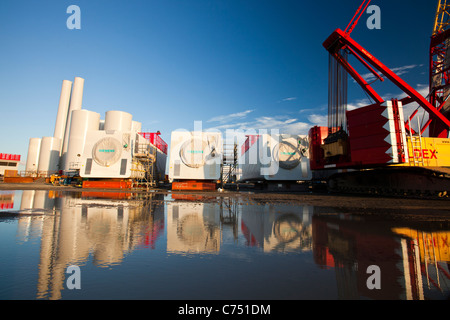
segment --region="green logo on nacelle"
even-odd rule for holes
[[[294,155],[297,153],[295,152],[280,152],[281,155]]]

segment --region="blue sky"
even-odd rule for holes
[[[194,121],[202,121],[203,128],[236,129],[279,129],[287,132],[305,134],[310,127],[323,123],[327,113],[328,54],[321,44],[336,28],[344,29],[362,1],[246,0],[131,0],[53,0],[1,0],[0,5],[0,64],[1,152],[21,154],[25,163],[29,138],[53,135],[62,81],[79,76],[85,79],[83,108],[103,114],[109,110],[123,110],[132,114],[134,120],[142,122],[144,131],[161,131],[163,139],[169,143],[171,131],[181,129],[194,129]],[[365,24],[370,15],[364,14],[351,36],[390,68],[395,68],[408,83],[425,94],[428,81],[428,48],[437,1],[423,0],[372,0],[381,10],[381,30],[369,30]],[[81,8],[81,30],[70,30],[66,27],[67,9],[72,4]],[[362,90],[349,80],[349,103],[353,108],[368,103]],[[376,89],[385,97],[396,97],[402,93],[388,82]]]

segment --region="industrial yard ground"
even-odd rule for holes
[[[204,202],[215,202],[225,197],[237,199],[241,205],[256,205],[285,204],[295,206],[311,205],[316,207],[342,209],[338,211],[359,215],[375,215],[395,219],[402,219],[402,212],[408,213],[408,220],[413,219],[411,213],[415,211],[423,222],[424,216],[430,221],[448,221],[450,215],[449,198],[439,200],[411,199],[391,197],[385,197],[327,193],[326,191],[318,192],[270,192],[246,188],[240,191],[231,190],[217,191],[172,191],[168,185],[164,187],[151,189],[147,192],[154,194],[190,196],[186,197],[191,201]],[[138,194],[146,194],[146,190],[114,189],[85,189],[73,186],[56,186],[46,183],[34,183],[30,184],[18,183],[0,183],[0,190],[51,190],[69,192],[120,192]]]

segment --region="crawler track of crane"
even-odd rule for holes
[[[429,199],[450,199],[450,168],[418,167],[389,167],[385,168],[378,168],[366,170],[338,173],[331,176],[328,180],[328,188],[330,192],[335,193],[367,194],[380,196],[410,198]]]

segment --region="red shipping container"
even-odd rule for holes
[[[143,136],[144,138],[148,140],[157,148],[164,153],[167,154],[168,148],[168,146],[166,142],[159,136],[161,134],[157,132],[156,133],[140,132],[139,134]]]

